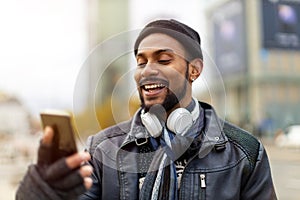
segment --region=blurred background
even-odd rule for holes
[[[139,106],[132,75],[135,66],[132,48],[135,35],[146,23],[159,18],[174,18],[189,25],[200,33],[204,53],[205,77],[194,83],[194,94],[198,99],[214,104],[220,116],[242,127],[262,140],[269,154],[274,181],[279,199],[299,199],[300,193],[300,37],[300,0],[191,0],[187,2],[176,0],[159,1],[133,0],[40,0],[2,0],[0,4],[0,155],[0,199],[13,199],[16,188],[29,163],[35,162],[36,150],[41,133],[39,112],[45,109],[63,109],[74,113],[77,130],[79,134],[78,143],[83,148],[86,137],[114,123],[128,119]],[[110,55],[117,52],[117,56]]]

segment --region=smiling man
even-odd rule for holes
[[[139,88],[139,92],[142,104],[147,110],[153,105],[158,104],[162,104],[167,111],[180,107],[187,107],[191,100],[191,83],[199,76],[202,69],[202,60],[198,58],[189,63],[185,58],[185,54],[183,46],[175,39],[165,34],[159,33],[148,35],[140,44],[136,55],[137,63],[137,68],[135,74],[135,79]]]
[[[131,120],[113,126],[99,132],[88,140],[89,154],[75,154],[71,157],[63,158],[55,163],[40,162],[36,165],[31,166],[17,192],[17,199],[63,199],[76,198],[84,200],[93,199],[149,199],[153,200],[162,199],[226,199],[230,200],[247,199],[276,199],[268,158],[262,144],[255,138],[245,131],[218,118],[212,106],[197,100],[192,96],[192,84],[201,74],[203,66],[203,57],[201,49],[201,41],[197,32],[188,26],[175,20],[158,20],[150,23],[143,29],[136,40],[134,47],[134,53],[137,63],[134,77],[136,82],[141,102],[141,107],[135,114]],[[39,160],[45,160],[43,155],[50,150],[45,147],[45,143],[49,145],[54,131],[50,128],[46,128],[40,149]],[[82,166],[82,161],[88,161],[94,172],[86,166]]]

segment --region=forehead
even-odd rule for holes
[[[154,33],[145,37],[140,43],[138,49],[137,54],[145,53],[162,49],[167,49],[171,50],[176,54],[182,57],[184,57],[185,53],[185,50],[182,44],[172,37],[168,35],[161,33]]]

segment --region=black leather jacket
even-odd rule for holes
[[[179,194],[180,199],[209,199],[213,200],[220,199],[225,200],[252,199],[264,200],[277,199],[272,181],[268,158],[265,150],[261,143],[251,135],[243,130],[228,123],[218,119],[212,107],[207,104],[199,102],[203,110],[204,108],[205,122],[205,127],[201,137],[201,147],[197,154],[190,158],[183,172]],[[93,177],[93,185],[90,190],[80,197],[81,200],[100,199],[139,199],[138,174],[134,173],[136,166],[135,154],[137,150],[136,140],[143,141],[146,135],[145,128],[141,125],[139,111],[133,118],[133,119],[115,126],[108,128],[89,138],[89,150],[92,156],[91,164],[94,168]]]

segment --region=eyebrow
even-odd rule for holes
[[[160,49],[155,51],[151,54],[158,55],[159,55],[159,54],[167,52],[168,53],[175,53],[174,50],[170,49]],[[144,57],[142,56],[146,53],[140,52],[142,53],[139,53],[135,56],[138,57]]]

